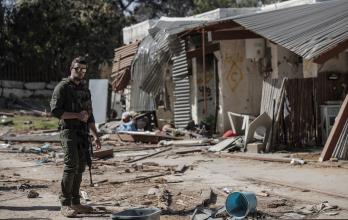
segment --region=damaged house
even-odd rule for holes
[[[203,121],[212,125],[214,132],[221,133],[232,128],[234,133],[244,133],[246,137],[246,144],[254,138],[254,133],[260,133],[264,141],[263,150],[274,150],[274,146],[284,145],[296,147],[324,145],[346,93],[348,66],[347,48],[348,30],[348,1],[333,0],[282,8],[273,10],[259,8],[249,9],[222,9],[187,18],[164,18],[157,21],[147,21],[125,30],[130,33],[134,42],[139,45],[133,60],[128,66],[131,76],[129,88],[129,110],[140,111],[155,111],[160,104],[166,107],[176,127],[183,129],[192,118],[196,123]],[[148,36],[140,31],[148,27]]]

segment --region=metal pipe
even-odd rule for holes
[[[206,71],[205,54],[205,31],[203,27],[202,32],[202,54],[203,70],[203,93],[204,105],[203,112],[205,116],[207,112],[207,108],[206,91]]]

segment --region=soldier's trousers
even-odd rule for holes
[[[64,170],[62,179],[61,184],[61,192],[60,197],[61,205],[67,206],[80,204],[80,197],[79,192],[80,186],[82,179],[82,175],[85,170],[86,164],[86,156],[84,152],[84,148],[86,143],[86,138],[79,130],[71,129],[65,129],[60,132],[61,143],[64,153]]]

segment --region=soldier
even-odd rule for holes
[[[92,207],[80,204],[80,198],[79,191],[83,173],[85,169],[87,159],[89,159],[88,148],[89,144],[88,133],[90,131],[93,137],[97,149],[101,149],[101,144],[97,134],[94,118],[92,111],[91,94],[84,80],[83,81],[87,68],[87,62],[81,57],[77,57],[72,61],[70,69],[70,76],[64,79],[55,87],[50,104],[52,115],[60,119],[59,126],[61,143],[64,153],[64,170],[61,185],[61,192],[60,196],[61,206],[61,212],[64,217],[74,217],[78,213],[89,213],[93,211]]]

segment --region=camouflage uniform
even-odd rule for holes
[[[78,113],[84,110],[88,112],[90,116],[87,123],[85,123],[77,119],[61,119],[59,124],[61,144],[65,155],[64,158],[64,168],[63,177],[61,183],[61,194],[60,196],[61,204],[67,206],[80,204],[80,199],[79,190],[82,179],[82,174],[84,171],[86,166],[86,162],[89,156],[88,151],[88,123],[94,123],[94,118],[92,112],[91,94],[85,83],[75,84],[71,79],[67,78],[61,81],[55,88],[50,102],[52,115],[60,119],[60,118],[64,112],[71,112]]]

